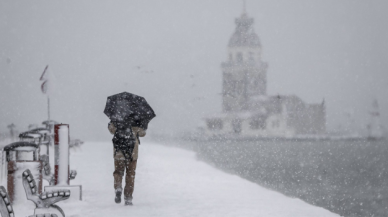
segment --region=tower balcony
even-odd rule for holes
[[[224,69],[231,69],[233,68],[234,70],[245,69],[263,69],[267,68],[267,64],[266,62],[258,61],[260,62],[254,61],[247,61],[241,62],[233,61],[229,61],[227,62],[223,62],[221,63],[221,67]]]

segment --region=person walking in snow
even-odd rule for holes
[[[116,203],[121,203],[121,197],[123,189],[122,186],[122,179],[124,175],[124,172],[126,172],[125,180],[124,195],[125,205],[133,205],[132,201],[133,199],[134,186],[139,147],[140,142],[138,137],[143,137],[146,135],[146,131],[140,127],[135,127],[131,125],[131,122],[115,122],[111,121],[108,125],[109,132],[114,135],[112,140],[114,147],[114,161],[115,169],[113,174],[114,178],[115,200]]]

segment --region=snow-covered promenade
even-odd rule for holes
[[[196,160],[195,153],[181,149],[146,143],[141,143],[136,179],[134,197],[134,206],[130,207],[114,203],[113,175],[112,143],[85,143],[80,150],[71,154],[71,167],[78,170],[78,176],[71,184],[83,184],[83,201],[76,204],[68,204],[58,203],[63,209],[67,216],[92,217],[103,216],[134,216],[138,217],[145,216],[171,217],[198,216],[241,216],[246,217],[250,216],[287,217],[322,217],[339,216],[322,208],[312,206],[298,199],[289,198],[279,193],[263,188],[256,184],[243,179],[237,176],[228,174],[218,170],[202,162]],[[32,211],[19,206],[14,206],[16,216],[26,216],[31,215]]]

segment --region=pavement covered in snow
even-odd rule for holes
[[[82,184],[83,192],[83,201],[75,203],[58,202],[58,205],[62,207],[67,216],[80,217],[115,216],[156,216],[160,217],[209,216],[238,216],[303,217],[322,217],[339,216],[324,209],[310,205],[298,199],[290,198],[233,175],[220,171],[202,162],[196,160],[195,153],[190,151],[155,144],[141,143],[135,184],[134,205],[130,207],[114,203],[113,174],[114,169],[112,143],[85,143],[79,150],[71,152],[71,169],[77,169],[78,173],[77,177],[71,184]],[[32,215],[31,203],[26,206],[14,206],[16,217]]]

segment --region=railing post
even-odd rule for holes
[[[56,124],[54,128],[55,145],[55,185],[69,185],[69,180],[70,182],[69,175],[69,139],[69,125],[67,124]]]

